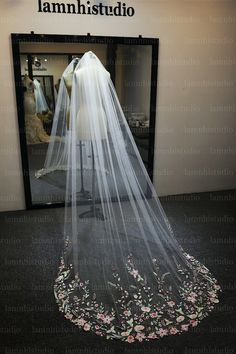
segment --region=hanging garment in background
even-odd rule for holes
[[[34,90],[36,106],[36,113],[41,113],[39,114],[45,113],[49,111],[49,108],[42,90],[40,82],[38,80],[34,79],[33,81],[34,85]]]
[[[42,121],[37,117],[36,110],[35,89],[35,85],[33,81],[26,75],[23,80],[23,85],[25,89],[24,94],[24,102],[25,120],[26,134],[26,138],[27,144],[48,143],[50,138],[44,129]]]

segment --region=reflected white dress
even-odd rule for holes
[[[45,132],[42,121],[38,117],[36,113],[36,104],[34,90],[34,85],[32,81],[27,77],[23,79],[23,84],[25,88],[24,97],[25,124],[26,130],[26,136],[27,144],[49,143],[50,136]]]

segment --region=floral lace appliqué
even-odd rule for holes
[[[157,262],[153,259],[155,270],[154,274],[158,285],[158,293],[154,294],[133,262],[132,255],[128,256],[126,265],[128,272],[132,277],[135,285],[132,290],[123,288],[118,272],[113,273],[114,281],[108,285],[112,286],[120,294],[119,298],[116,302],[116,308],[111,308],[108,312],[102,303],[96,300],[96,294],[89,289],[89,280],[80,279],[79,274],[72,281],[70,278],[73,273],[73,268],[70,264],[67,268],[62,257],[58,275],[55,282],[54,291],[59,310],[64,313],[65,317],[77,326],[85,331],[91,331],[100,336],[110,339],[117,339],[131,343],[137,341],[141,342],[145,340],[159,339],[165,336],[179,334],[189,330],[189,328],[197,326],[199,322],[213,310],[215,304],[219,302],[218,297],[218,293],[221,289],[215,278],[213,278],[208,269],[194,258],[186,253],[184,253],[195,272],[195,281],[189,279],[187,271],[179,267],[178,271],[184,279],[182,285],[179,290],[181,301],[176,301],[170,287],[166,286],[165,275],[161,274]]]

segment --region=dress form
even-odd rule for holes
[[[92,167],[92,190],[91,192],[92,204],[89,211],[84,212],[78,216],[81,218],[91,218],[96,217],[97,219],[104,220],[104,216],[102,212],[99,208],[95,206],[95,182],[96,168],[98,168],[98,163],[96,163],[97,156],[95,156],[94,151],[94,144],[99,141],[100,143],[107,138],[107,122],[104,110],[102,105],[102,101],[101,97],[94,92],[94,98],[96,103],[93,107],[88,104],[78,105],[79,109],[76,118],[76,137],[82,147],[82,141],[86,144],[90,143],[91,147]],[[84,68],[79,68],[75,74],[76,80],[78,84],[78,88],[77,95],[83,95],[84,82],[86,82],[87,72],[93,70],[98,72],[98,67],[96,61],[92,61],[88,67]],[[93,128],[90,126],[92,121],[95,128],[96,134],[93,134]],[[104,75],[104,69],[103,72]]]
[[[95,107],[90,107],[88,104],[80,106],[78,111],[77,118],[77,123],[76,127],[77,133],[77,139],[85,141],[91,141],[95,139],[103,140],[107,138],[107,123],[104,111],[102,104],[102,100],[100,96],[94,93],[94,97],[96,101]],[[83,81],[84,81],[88,71],[98,71],[99,69],[96,61],[94,59],[87,68],[79,68],[76,73],[76,78],[78,82],[78,91],[83,90]],[[96,136],[91,136],[91,129],[90,125],[91,119],[87,119],[89,115],[93,115],[96,125],[96,132],[97,132]],[[102,70],[102,75],[106,75],[110,78],[110,74],[106,71]]]
[[[74,62],[73,70],[68,73],[64,74],[63,75],[62,77],[64,81],[67,91],[69,98],[70,101],[71,99],[72,85],[74,72],[77,64],[78,64],[79,59],[77,57]],[[69,129],[70,121],[70,108],[68,108],[67,115],[67,129]]]

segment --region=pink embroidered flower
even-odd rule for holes
[[[96,325],[95,328],[96,330],[100,329],[100,326]]]
[[[209,272],[208,269],[207,269],[204,267],[203,266],[200,270],[201,273],[206,274]]]
[[[181,329],[184,331],[187,331],[189,327],[186,323],[185,325],[181,325]]]
[[[198,295],[194,292],[191,292],[189,295],[192,297],[196,297]]]
[[[188,295],[187,300],[193,303],[197,302],[196,301],[196,300],[195,296],[189,296]]]
[[[215,292],[214,291],[210,291],[207,293],[211,296],[209,297],[216,297],[217,296]]]
[[[103,320],[105,318],[104,314],[99,314],[101,313],[97,314],[97,319],[99,319]]]
[[[151,318],[157,318],[158,317],[158,313],[157,312],[153,312],[150,314]]]
[[[190,320],[190,323],[192,326],[193,327],[197,326],[198,322],[198,320]]]
[[[177,317],[176,321],[179,323],[183,321],[185,319],[184,316],[180,315],[182,316]]]
[[[58,299],[62,299],[65,298],[65,294],[63,293],[59,293],[58,295]]]
[[[144,312],[150,312],[151,309],[148,307],[144,306],[140,308],[142,309],[141,310]]]
[[[112,323],[111,322],[114,318],[109,316],[105,316],[103,320],[104,323],[108,324]]]
[[[215,303],[219,303],[219,300],[216,298],[215,297],[211,297],[210,300],[211,302]]]
[[[174,335],[179,332],[175,327],[171,327],[169,331],[170,333],[170,334]]]
[[[130,331],[125,331],[127,332],[122,332],[121,335],[123,337],[128,337],[130,335]]]
[[[72,319],[73,317],[73,315],[72,314],[68,314],[68,312],[65,316],[66,319]]]
[[[220,290],[221,288],[219,285],[215,284],[214,287],[216,290]]]
[[[135,337],[138,341],[142,342],[145,337],[146,336],[142,333],[137,333],[136,337]]]
[[[91,326],[89,323],[85,323],[84,327],[82,328],[86,331],[89,331],[91,327]]]
[[[103,335],[101,331],[96,331],[95,333],[100,336],[104,336]]]
[[[161,328],[157,333],[161,336],[159,337],[162,337],[168,334],[168,330],[164,329]]]
[[[134,328],[135,331],[138,332],[142,331],[145,327],[142,325],[136,325]]]
[[[131,315],[131,314],[130,310],[126,310],[123,312],[126,317],[127,315],[127,317]]]
[[[134,269],[129,273],[134,276],[135,279],[138,275],[138,271]]]
[[[82,318],[81,317],[78,321],[78,325],[83,326],[85,325],[86,321]]]
[[[127,338],[127,342],[131,343],[135,341],[134,337],[131,335],[130,334]]]
[[[171,307],[175,306],[175,302],[173,301],[168,301],[167,304]]]

